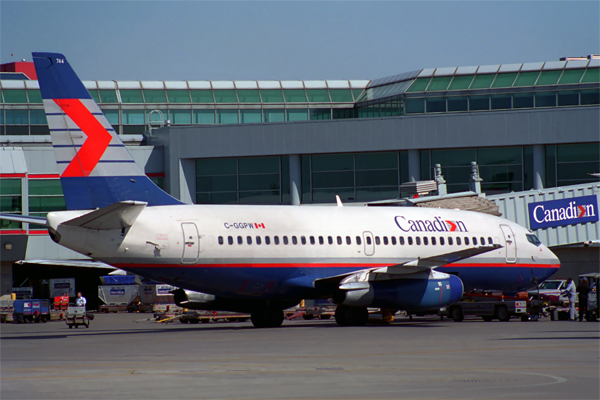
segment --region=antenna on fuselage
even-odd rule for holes
[[[339,207],[343,207],[343,204],[339,196],[339,195],[334,196],[336,197],[337,206]]]

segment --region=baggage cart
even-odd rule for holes
[[[86,311],[85,306],[69,306],[67,309],[65,320],[70,329],[74,327],[77,328],[82,325],[88,328],[90,323]]]

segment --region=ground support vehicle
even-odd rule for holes
[[[10,322],[14,321],[13,317],[14,305],[14,299],[11,299],[9,295],[3,296],[3,299],[0,299],[0,323]]]
[[[66,313],[65,320],[70,329],[74,327],[77,328],[81,325],[86,326],[84,327],[89,328],[89,324],[90,324],[88,316],[86,312],[85,306],[68,306]]]
[[[587,273],[579,276],[580,283],[583,278],[587,279],[591,289],[588,295],[588,302],[587,309],[588,311],[585,317],[587,321],[596,321],[599,317],[599,307],[600,303],[599,299],[600,293],[600,289],[599,285],[600,281],[600,273],[594,272],[596,273]]]
[[[457,322],[461,322],[466,315],[479,316],[485,321],[491,321],[495,319],[502,321],[508,321],[511,317],[516,316],[520,317],[524,320],[528,320],[528,302],[526,298],[511,297],[497,294],[481,294],[472,293],[464,295],[460,301],[450,306],[445,310],[440,312],[440,316],[447,316]]]
[[[336,306],[328,301],[326,300],[318,299],[316,300],[302,300],[298,306],[291,309],[286,314],[287,318],[290,319],[301,317],[306,320],[319,319],[329,319],[335,315]]]
[[[221,311],[192,310],[184,310],[179,318],[181,323],[190,323],[194,324],[199,322],[206,323],[211,321],[216,322],[220,321],[225,322],[244,322],[250,318],[249,314]]]
[[[18,323],[29,322],[46,322],[50,320],[50,305],[48,300],[32,299],[25,300],[15,300],[13,307],[13,320]]]

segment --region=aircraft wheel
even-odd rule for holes
[[[454,322],[459,322],[463,321],[464,317],[464,315],[460,306],[454,306],[456,307],[452,307],[450,311],[450,315],[452,318]]]
[[[311,320],[313,319],[313,315],[311,314],[304,314],[303,317],[304,320]]]
[[[489,322],[493,320],[493,317],[488,315],[484,316],[482,316],[482,318],[485,322]]]
[[[499,320],[505,322],[510,320],[510,314],[509,314],[507,309],[506,306],[499,306],[496,311],[497,316]]]
[[[368,320],[368,311],[366,307],[352,307],[341,305],[336,308],[335,317],[337,323],[341,326],[362,326],[366,324]]]
[[[256,309],[251,313],[251,320],[253,324],[256,328],[278,327],[282,324],[284,317],[283,310],[277,308],[271,307],[266,307],[262,308]]]

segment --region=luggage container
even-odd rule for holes
[[[99,307],[99,312],[111,312],[126,311],[128,306],[131,304],[138,295],[139,291],[139,285],[107,285],[98,287],[98,295],[100,300],[105,304]]]
[[[31,322],[47,322],[50,318],[50,309],[49,300],[31,299],[25,300],[15,300],[14,303],[13,318],[16,323]]]

